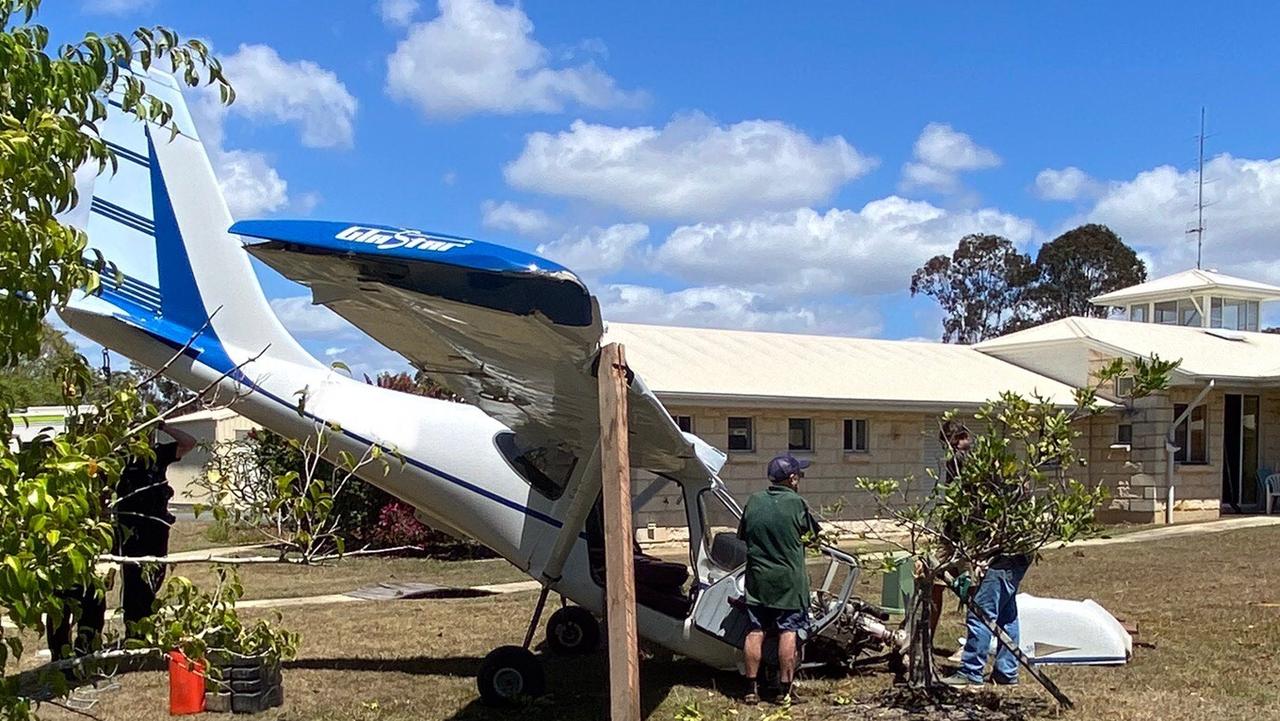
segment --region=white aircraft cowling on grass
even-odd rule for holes
[[[85,221],[91,245],[117,264],[123,276],[61,312],[69,327],[150,368],[167,366],[166,375],[194,390],[216,382],[237,412],[284,436],[308,437],[320,423],[334,426],[327,453],[363,456],[373,445],[404,459],[369,473],[366,480],[411,504],[435,526],[477,540],[544,584],[543,593],[522,645],[497,648],[483,663],[479,688],[486,701],[535,694],[543,688],[542,668],[528,650],[546,595],[552,591],[578,604],[556,611],[548,625],[548,645],[567,652],[586,650],[599,634],[594,616],[603,610],[603,533],[594,510],[600,495],[596,362],[603,328],[596,300],[572,271],[534,255],[471,239],[372,224],[303,220],[248,220],[234,223],[176,82],[155,71],[144,76],[149,90],[173,105],[177,135],[116,113],[100,129],[119,157],[119,171],[96,178],[90,201],[72,214]],[[726,456],[690,434],[683,433],[638,376],[629,387],[631,464],[655,474],[653,485],[639,493],[636,508],[658,491],[675,489],[688,512],[689,566],[646,557],[637,550],[638,631],[645,639],[721,670],[739,665],[745,625],[739,606],[745,552],[734,531],[740,510],[717,476]],[[467,403],[422,398],[362,383],[316,360],[283,328],[265,297],[250,262],[250,255],[312,290],[314,303],[325,305],[456,393]],[[838,636],[842,660],[900,643],[904,634],[884,626],[884,613],[851,597],[857,574],[855,558],[828,547],[829,571],[815,597],[813,635]]]

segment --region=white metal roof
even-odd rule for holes
[[[615,323],[607,324],[605,341],[625,344],[627,362],[664,401],[710,402],[722,404],[735,401],[776,405],[816,405],[940,409],[964,405],[976,405],[1007,390],[1028,394],[1037,391],[1059,404],[1073,404],[1071,387],[965,346],[939,343]]]
[[[1179,374],[1196,379],[1226,379],[1250,382],[1270,382],[1280,380],[1280,334],[1249,332],[1082,317],[1074,317],[1053,322],[982,342],[974,347],[981,351],[997,352],[1017,348],[1047,347],[1066,341],[1075,341],[1114,355],[1150,357],[1156,355],[1165,360],[1181,360]]]
[[[1122,306],[1137,302],[1184,298],[1194,294],[1215,293],[1234,298],[1263,301],[1280,299],[1280,287],[1259,282],[1235,277],[1208,270],[1192,269],[1093,297],[1090,302],[1103,306]]]

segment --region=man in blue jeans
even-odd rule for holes
[[[972,605],[981,610],[986,619],[994,622],[1017,644],[1019,640],[1018,616],[1016,598],[1019,586],[1032,561],[1028,555],[1000,555],[992,561],[978,588]],[[958,687],[982,686],[984,682],[984,670],[992,640],[992,634],[971,608],[966,616],[967,633],[960,670],[941,680],[945,684]],[[999,685],[1014,685],[1018,683],[1018,663],[1014,654],[998,643],[992,675],[993,682]]]

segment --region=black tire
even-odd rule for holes
[[[575,606],[567,606],[554,612],[547,623],[546,640],[548,648],[555,653],[562,655],[579,655],[592,652],[597,648],[600,640],[599,624],[594,616],[584,608]]]
[[[489,653],[482,661],[477,678],[477,685],[482,701],[490,706],[505,706],[515,704],[519,699],[541,697],[545,692],[546,685],[545,673],[540,662],[530,651],[518,646],[502,646]]]

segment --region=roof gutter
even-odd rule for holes
[[[656,391],[655,393],[665,406],[704,405],[724,407],[786,409],[812,409],[884,411],[910,411],[925,412],[946,411],[959,408],[974,409],[981,407],[986,401],[940,400],[907,400],[809,397],[805,396],[782,396],[689,392],[672,392]],[[1075,403],[1062,402],[1055,405],[1069,409]],[[1116,405],[1103,399],[1102,404],[1105,409]]]
[[[1173,512],[1175,500],[1174,471],[1174,454],[1181,448],[1174,443],[1176,430],[1189,416],[1193,409],[1200,404],[1216,384],[1216,379],[1209,379],[1205,386],[1200,392],[1186,407],[1183,413],[1174,420],[1166,435],[1166,502],[1165,521],[1166,525],[1173,525]]]

